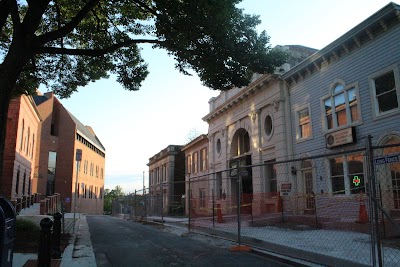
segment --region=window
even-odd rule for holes
[[[296,139],[299,140],[306,139],[311,137],[311,132],[312,126],[311,128],[310,109],[308,105],[307,107],[303,107],[297,110],[296,113],[296,122],[297,126],[296,131]]]
[[[193,169],[192,168],[193,172],[193,173],[197,173],[198,171],[198,152],[194,152],[192,156],[193,161],[192,159]]]
[[[200,154],[200,171],[204,171],[207,170],[207,150],[208,149],[205,148],[201,149]]]
[[[350,193],[352,194],[356,194],[361,192],[365,192],[364,180],[363,165],[363,159],[362,155],[352,155],[347,158],[348,160],[348,175],[350,186]]]
[[[31,158],[33,158],[34,151],[35,141],[35,136],[33,133],[32,140],[32,147],[31,154]]]
[[[335,194],[344,194],[345,192],[344,176],[343,163],[343,159],[341,158],[337,158],[333,159],[330,159],[330,167],[332,186],[332,193]]]
[[[216,144],[216,148],[217,154],[220,154],[221,152],[221,141],[222,140],[218,139]]]
[[[241,128],[237,130],[232,139],[232,143],[231,150],[232,156],[239,156],[244,154],[250,151],[250,140],[248,132],[245,129]]]
[[[191,156],[192,155],[188,155],[186,160],[187,168],[187,174],[191,174],[192,165]]]
[[[222,172],[218,172],[217,174],[216,172],[216,187],[217,199],[222,199],[222,193],[223,195],[222,188]]]
[[[206,189],[203,188],[199,189],[199,204],[200,208],[205,208],[206,206],[205,190]]]
[[[323,99],[324,113],[326,129],[329,130],[333,129],[347,126],[359,121],[359,114],[360,114],[358,102],[358,91],[357,84],[354,83],[347,86],[345,86],[343,81],[334,82],[334,86],[331,87],[331,94],[327,97]]]
[[[269,115],[267,115],[264,122],[264,127],[266,135],[269,136],[272,134],[273,126],[272,117]]]
[[[23,148],[24,131],[24,126],[25,128],[24,124],[24,120],[23,118],[22,123],[21,135],[20,146],[20,150],[24,149]]]
[[[20,166],[18,166],[17,171],[16,181],[15,194],[18,194],[19,192],[19,187],[20,171]]]
[[[356,155],[351,155],[329,159],[330,167],[331,189],[333,194],[347,194],[345,195],[353,194],[357,194],[361,192],[365,192],[365,187],[363,167],[363,156],[360,154],[354,154]]]
[[[165,163],[163,166],[163,181],[166,182],[167,173],[166,169],[167,171],[167,167]]]
[[[369,77],[370,85],[372,91],[374,103],[374,115],[379,116],[392,113],[400,110],[399,108],[400,88],[400,84],[399,75],[398,71],[397,66],[392,66],[374,74]]]
[[[27,193],[25,192],[26,186],[26,168],[23,176],[23,178],[22,191],[22,195],[24,195]]]
[[[267,183],[266,186],[267,186],[266,191],[267,192],[277,192],[277,178],[276,169],[276,165],[273,160],[270,163],[269,161],[265,167]]]
[[[26,144],[26,148],[25,146],[26,150],[26,154],[29,155],[29,146],[30,132],[30,127],[28,127],[27,139]]]

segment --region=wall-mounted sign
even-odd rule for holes
[[[348,128],[333,132],[325,135],[326,145],[327,148],[330,148],[347,144],[354,143],[356,140],[355,130],[353,126]]]
[[[386,164],[390,163],[399,162],[400,160],[400,154],[396,155],[391,155],[383,157],[375,158],[374,160],[374,164],[377,165]]]
[[[361,178],[358,176],[354,176],[353,179],[353,183],[355,186],[359,186],[361,182]]]
[[[291,192],[291,188],[292,184],[290,183],[282,183],[281,186],[281,190],[280,190],[282,195],[287,195]]]

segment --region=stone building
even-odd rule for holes
[[[41,117],[31,96],[22,95],[10,101],[8,113],[5,147],[3,163],[3,175],[0,181],[0,187],[1,195],[11,200],[21,198],[25,195],[29,195],[36,193],[38,177],[38,164],[36,159],[38,146],[38,141],[39,137],[38,133],[41,121]]]
[[[185,161],[184,154],[181,150],[183,146],[175,145],[170,145],[150,158],[147,165],[149,168],[149,191],[151,213],[161,215],[161,211],[165,214],[183,213],[182,204],[182,198],[185,193]]]
[[[237,199],[239,187],[237,173],[232,171],[225,171],[240,166],[246,166],[267,163],[272,164],[247,169],[246,174],[241,177],[242,206],[248,206],[241,212],[257,214],[264,213],[267,209],[278,210],[278,178],[274,169],[274,162],[287,159],[293,152],[290,143],[291,139],[288,94],[285,83],[280,77],[280,73],[285,71],[297,64],[315,52],[315,49],[299,46],[285,46],[280,48],[292,53],[293,55],[288,61],[276,74],[260,75],[255,75],[248,86],[241,88],[235,88],[225,92],[221,92],[219,96],[209,100],[210,112],[202,119],[209,124],[208,137],[210,141],[209,167],[211,172],[215,175],[216,184],[221,186],[223,197],[220,201],[225,213],[234,212],[234,208],[237,204]],[[286,176],[280,179],[288,179]]]
[[[38,139],[38,146],[41,148],[37,155],[39,164],[38,175],[38,192],[44,195],[51,195],[55,193],[60,193],[61,201],[65,206],[66,212],[82,212],[92,214],[103,214],[103,206],[105,163],[105,149],[91,127],[85,126],[66,109],[63,106],[53,93],[50,92],[43,95],[39,95],[34,97],[39,112],[43,120]],[[79,148],[82,152],[81,161],[76,161],[76,155]]]
[[[209,176],[208,156],[209,150],[209,141],[207,135],[202,134],[181,148],[185,155],[185,181],[186,187],[185,200],[185,213],[188,214],[190,207],[192,212],[198,212],[202,214],[209,214],[212,207],[212,196],[219,196],[223,192],[219,189],[215,189],[216,188],[221,188],[220,186],[215,184],[216,180],[212,180],[213,176]],[[212,194],[208,194],[211,192],[210,188],[214,188],[215,190]],[[197,177],[194,179],[190,180],[191,177]],[[192,200],[189,205],[189,199]]]

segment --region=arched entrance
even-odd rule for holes
[[[382,203],[386,206],[389,206],[392,211],[396,211],[396,214],[399,215],[400,209],[400,162],[393,162],[386,164],[377,166],[376,173],[379,178],[380,185],[378,189],[380,194],[386,203]],[[381,145],[391,145],[400,144],[400,135],[390,135],[382,140]],[[400,155],[400,146],[392,146],[390,147],[385,147],[382,152],[383,156]],[[390,196],[389,198],[385,198],[384,196]]]
[[[241,213],[250,214],[252,211],[253,187],[252,174],[252,167],[248,167],[244,168],[240,168],[239,174],[236,170],[232,170],[230,174],[231,178],[231,183],[232,201],[237,204],[238,189],[239,191],[238,181],[241,180]],[[230,153],[231,151],[231,159],[229,162],[229,168],[234,169],[238,167],[250,166],[252,163],[250,149],[250,140],[248,132],[244,129],[240,127],[235,133],[232,139]]]

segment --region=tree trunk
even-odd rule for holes
[[[21,73],[23,68],[28,62],[29,58],[28,50],[24,43],[17,40],[11,45],[8,53],[3,62],[0,66],[0,160],[0,181],[4,181],[4,179],[11,179],[8,177],[3,177],[4,155],[8,112],[9,105],[12,98],[14,94],[16,87],[16,83]]]
[[[4,79],[4,72],[0,71],[0,86],[1,90],[0,99],[0,160],[0,181],[4,181],[4,180],[2,176],[3,171],[4,155],[5,143],[6,135],[7,121],[8,113],[8,109],[11,98],[11,93],[12,91],[10,87],[7,83],[6,79]]]

